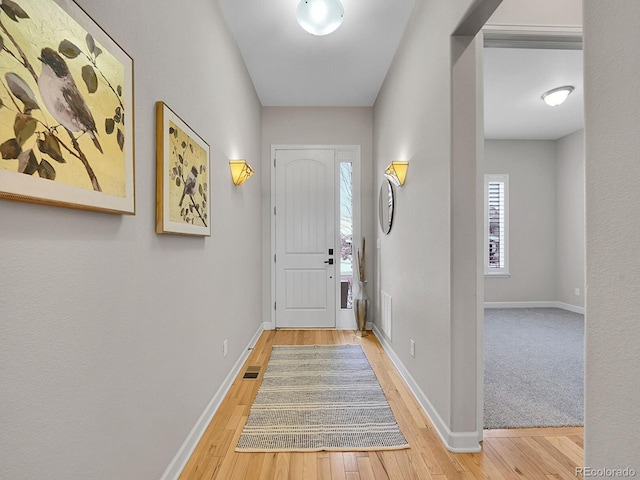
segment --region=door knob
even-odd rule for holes
[[[329,259],[323,263],[327,264],[332,265],[334,264],[334,259]]]

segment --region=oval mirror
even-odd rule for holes
[[[393,223],[394,203],[394,197],[392,185],[388,179],[384,179],[381,184],[379,196],[379,220],[382,231],[387,235],[390,231]]]

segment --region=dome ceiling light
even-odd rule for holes
[[[297,8],[296,18],[302,28],[312,35],[321,36],[327,35],[335,31],[343,23],[344,7],[339,0],[301,0]]]
[[[558,106],[565,102],[569,95],[573,92],[574,88],[573,86],[564,86],[555,88],[544,93],[541,97],[547,105],[554,107]]]

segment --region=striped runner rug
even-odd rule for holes
[[[360,345],[343,345],[317,346],[274,346],[262,382],[250,411],[247,421],[236,448],[237,452],[308,451],[362,451],[404,449],[409,446],[400,429],[379,383]]]

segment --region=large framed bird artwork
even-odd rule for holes
[[[1,0],[0,10],[0,198],[74,208],[122,214],[135,214],[133,103],[133,59],[72,0]]]
[[[157,145],[156,149],[157,161],[156,232],[188,235],[211,236],[210,221],[210,149],[209,145],[163,102],[159,101],[156,105]]]

